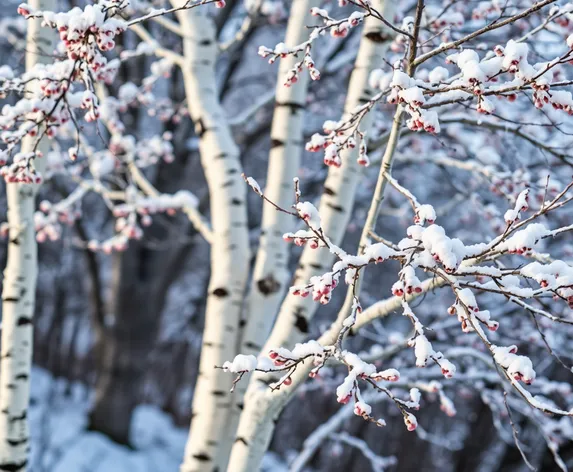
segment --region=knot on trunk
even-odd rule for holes
[[[280,289],[281,284],[270,274],[264,278],[257,281],[257,286],[260,292],[264,295],[269,295],[276,292]]]

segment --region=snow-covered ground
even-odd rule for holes
[[[169,416],[153,405],[141,405],[136,409],[132,426],[132,438],[134,450],[116,444],[103,435],[95,432],[86,431],[87,419],[92,393],[84,385],[55,379],[46,371],[34,367],[32,375],[32,385],[30,416],[30,424],[32,440],[31,463],[31,472],[178,472],[183,452],[188,430],[175,427]],[[279,462],[274,454],[268,454],[262,470],[277,472],[287,471],[287,467]]]

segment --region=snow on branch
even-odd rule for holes
[[[0,92],[4,95],[12,91],[22,96],[19,100],[3,107],[0,120],[3,131],[1,137],[6,147],[0,151],[0,173],[7,182],[38,183],[57,174],[69,175],[77,186],[76,191],[56,205],[45,202],[36,216],[37,241],[55,240],[60,237],[62,223],[71,224],[82,215],[79,211],[81,199],[89,190],[100,194],[117,219],[115,235],[105,240],[85,242],[86,248],[106,252],[126,250],[129,239],[140,239],[143,235],[142,227],[152,225],[152,214],[183,211],[206,239],[210,240],[210,227],[196,209],[197,200],[189,191],[181,191],[173,195],[162,195],[149,183],[141,171],[162,161],[170,164],[174,159],[171,133],[167,132],[140,140],[126,134],[121,115],[132,107],[142,105],[148,107],[148,114],[160,119],[177,121],[188,114],[186,107],[172,103],[168,100],[157,100],[153,93],[153,87],[158,81],[170,77],[173,57],[169,55],[152,63],[149,76],[144,78],[141,85],[128,82],[120,86],[116,97],[106,95],[104,85],[114,82],[120,65],[136,57],[154,55],[158,46],[151,40],[138,44],[134,50],[125,49],[116,57],[110,59],[106,54],[114,50],[116,37],[132,25],[139,31],[141,21],[183,9],[188,9],[211,2],[189,2],[170,10],[153,10],[140,19],[127,22],[122,18],[130,5],[124,1],[107,1],[82,8],[76,7],[66,12],[35,11],[25,3],[19,6],[18,13],[28,19],[40,18],[44,27],[58,30],[60,41],[51,64],[38,64],[20,76],[6,65],[0,72]],[[100,140],[105,142],[98,125],[102,123],[111,135],[105,149],[97,152],[87,136],[84,124],[92,124]],[[110,179],[117,168],[126,169],[134,180],[118,192],[110,188]],[[43,137],[64,143],[75,142],[64,153],[57,147],[45,157],[37,145]],[[36,144],[31,152],[22,153],[18,148],[24,137],[33,138]],[[47,159],[46,175],[40,175],[35,164],[36,159]],[[90,175],[83,173],[87,167]]]
[[[327,249],[338,258],[331,271],[310,279],[308,284],[291,287],[291,293],[304,297],[312,294],[313,300],[328,304],[343,274],[345,283],[352,289],[366,265],[392,259],[399,261],[402,266],[392,290],[394,296],[401,305],[404,316],[410,319],[414,332],[407,344],[413,348],[418,368],[428,367],[429,361],[438,366],[445,379],[455,379],[457,368],[443,353],[435,349],[428,337],[429,332],[409,304],[409,297],[418,296],[430,288],[435,276],[451,289],[456,300],[447,313],[457,316],[462,333],[475,333],[489,351],[493,361],[518,394],[535,409],[559,415],[572,416],[571,412],[551,405],[530,394],[520,383],[531,385],[537,377],[530,357],[516,354],[517,346],[498,346],[491,341],[483,328],[495,333],[501,324],[492,318],[490,311],[479,307],[475,292],[493,291],[513,300],[537,299],[548,294],[556,294],[567,300],[573,289],[572,268],[562,261],[557,261],[548,266],[535,262],[520,268],[500,268],[486,264],[498,259],[504,254],[527,255],[541,239],[573,229],[569,227],[549,230],[533,220],[559,207],[572,198],[568,193],[573,183],[567,186],[551,201],[543,203],[531,217],[519,221],[522,215],[531,210],[527,201],[528,191],[521,192],[515,199],[515,206],[506,213],[507,228],[502,235],[488,243],[465,245],[460,239],[448,237],[443,227],[434,224],[435,210],[419,203],[417,198],[388,174],[390,183],[412,203],[415,225],[408,227],[408,237],[396,244],[394,249],[383,243],[370,244],[362,255],[351,255],[334,245],[324,232],[318,211],[311,203],[302,201],[296,180],[293,210],[282,208],[271,202],[253,179],[246,178],[247,183],[268,203],[300,220],[308,229],[285,234],[285,241],[300,245],[309,244],[316,250]],[[276,348],[258,358],[251,356],[244,370],[237,371],[234,363],[242,363],[243,356],[222,367],[239,374],[238,382],[245,371],[284,372],[279,380],[270,386],[271,390],[290,385],[293,373],[311,357],[313,366],[308,375],[316,377],[329,359],[346,367],[348,373],[336,389],[337,400],[341,403],[353,402],[355,414],[382,427],[385,420],[375,418],[369,403],[364,400],[363,388],[386,394],[401,412],[408,430],[416,430],[417,420],[411,411],[420,408],[420,395],[417,389],[410,390],[410,399],[400,398],[385,384],[400,381],[400,372],[392,368],[380,371],[374,365],[362,360],[360,356],[343,348],[344,336],[355,326],[362,309],[356,296],[350,315],[342,323],[334,344],[324,346],[314,341],[296,345],[293,351],[283,348]],[[542,286],[536,290],[520,287],[520,279],[535,278]],[[449,414],[455,414],[455,408],[449,399],[442,396],[443,408]],[[429,273],[431,278],[421,281],[417,273]],[[477,282],[468,281],[468,277],[476,278]]]

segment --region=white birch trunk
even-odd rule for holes
[[[288,245],[284,243],[282,236],[292,223],[292,217],[276,210],[270,204],[264,204],[259,245],[248,299],[246,305],[245,327],[242,332],[239,353],[258,355],[264,342],[268,336],[279,305],[284,295],[290,276],[288,269]],[[309,79],[308,71],[304,70],[300,73],[298,82],[290,87],[285,87],[284,82],[288,73],[302,57],[294,57],[290,55],[280,60],[276,88],[276,100],[271,131],[271,145],[265,193],[270,200],[287,209],[294,201],[294,186],[293,179],[298,173],[303,147],[303,124]],[[291,47],[307,40],[308,30],[307,26],[316,23],[315,18],[310,13],[310,9],[320,5],[320,0],[294,0],[291,9],[284,42]],[[248,385],[249,376],[245,375],[243,381],[238,384],[235,390],[231,414],[228,426],[234,437],[242,410],[244,394]]]
[[[214,24],[206,14],[205,8],[178,11],[178,17],[183,31],[184,61],[182,65],[187,100],[200,142],[201,161],[209,188],[212,227],[211,272],[205,318],[205,325],[198,378],[194,393],[191,428],[181,468],[182,472],[199,472],[225,469],[233,433],[228,431],[227,424],[232,400],[230,392],[233,377],[215,367],[234,357],[238,342],[238,331],[240,315],[249,268],[249,252],[246,205],[246,186],[241,177],[242,173],[238,149],[234,142],[222,108],[217,97],[215,74],[217,47]],[[172,0],[173,7],[182,6],[187,0]]]
[[[17,183],[7,183],[7,194],[9,237],[7,263],[4,274],[2,300],[2,327],[0,361],[0,471],[28,471],[29,429],[27,417],[28,413],[33,344],[33,325],[37,272],[37,248],[34,225],[35,198],[38,188],[35,184],[26,185]],[[30,70],[37,63],[48,63],[52,59],[47,55],[52,53],[54,36],[52,30],[40,27],[41,20],[28,20],[28,26],[26,48],[26,69]],[[55,0],[33,0],[28,3],[33,9],[48,10],[55,8]],[[28,137],[23,140],[21,147],[22,152],[29,152],[33,150],[37,140]],[[34,165],[41,175],[44,168],[42,159],[37,159]],[[45,153],[49,145],[45,139],[39,144],[38,149]]]
[[[264,204],[260,241],[253,276],[253,284],[248,298],[246,324],[243,332],[240,353],[258,355],[271,329],[274,318],[290,277],[287,266],[289,247],[282,238],[283,234],[289,230],[294,220],[291,216],[278,211],[269,204]],[[276,100],[271,131],[271,145],[265,195],[282,208],[288,208],[294,203],[294,188],[293,179],[297,174],[304,145],[303,138],[303,122],[309,76],[305,69],[300,73],[298,82],[290,87],[283,86],[287,74],[302,57],[300,53],[296,58],[290,55],[280,60],[276,89]],[[308,26],[315,23],[315,18],[310,13],[310,9],[320,5],[320,0],[294,0],[290,12],[285,41],[287,45],[292,46],[304,42],[308,36]]]
[[[228,472],[249,472],[258,470],[263,456],[269,445],[274,429],[274,422],[290,397],[291,388],[271,393],[266,382],[266,375],[254,374],[247,390],[246,398],[230,460]],[[324,230],[335,244],[339,244],[347,227],[360,175],[356,150],[343,154],[343,163],[341,168],[330,167],[319,209]],[[392,33],[378,20],[369,17],[365,23],[357,58],[349,85],[345,108],[346,117],[359,105],[370,98],[372,94],[368,82],[371,70],[382,65],[382,58],[392,39]],[[316,302],[289,294],[283,303],[269,339],[263,349],[265,351],[273,347],[290,346],[304,338],[308,331],[308,324],[317,307]],[[313,276],[326,271],[332,263],[332,255],[323,250],[315,250],[305,247],[295,277],[294,284],[306,282]],[[392,18],[392,4],[386,4],[385,0],[378,0],[373,3],[375,8],[388,18]],[[303,380],[305,368],[293,376],[293,385]],[[371,117],[367,116],[363,121],[363,132],[371,126]]]
[[[358,184],[362,175],[361,166],[357,164],[358,148],[342,153],[342,164],[340,168],[330,167],[319,207],[324,231],[335,244],[340,244],[345,233],[350,217]],[[370,73],[374,68],[382,66],[382,58],[393,37],[392,33],[377,19],[371,17],[366,19],[358,54],[349,84],[345,107],[345,117],[349,116],[357,107],[371,98],[372,94],[368,82]],[[303,339],[308,332],[308,326],[318,306],[310,297],[304,298],[288,294],[280,308],[279,315],[264,349],[282,346],[292,346]],[[306,284],[311,277],[330,270],[334,257],[329,251],[321,249],[316,250],[306,246],[300,259],[294,278],[293,284]],[[393,17],[391,4],[385,5],[384,0],[379,0],[373,4],[387,18]],[[362,131],[368,131],[372,122],[372,112],[362,120]]]

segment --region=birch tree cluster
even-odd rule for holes
[[[94,360],[83,380],[95,387],[88,428],[129,446],[131,417],[145,390],[158,394],[168,383],[185,389],[191,421],[180,471],[259,471],[270,448],[281,453],[290,470],[321,470],[321,451],[332,445],[347,452],[349,470],[406,470],[415,458],[404,457],[405,444],[381,445],[381,441],[408,435],[461,456],[499,454],[483,471],[508,466],[496,445],[478,446],[469,422],[470,398],[477,398],[495,433],[518,454],[520,467],[568,470],[572,462],[573,288],[573,120],[573,3],[559,0],[462,1],[456,0],[247,0],[105,0],[68,3],[38,0],[13,6],[18,15],[0,18],[10,32],[4,40],[12,55],[0,66],[1,126],[0,173],[5,180],[7,211],[0,232],[6,241],[0,369],[0,470],[30,470],[27,416],[32,360],[44,366],[56,324],[65,325],[65,305],[55,308],[49,329],[43,329],[42,285],[49,247],[58,247],[60,264],[75,250],[82,254],[88,277],[87,334],[80,349]],[[146,375],[165,330],[171,332],[163,383]],[[190,330],[180,313],[192,292],[199,323]],[[179,307],[165,312],[178,281]],[[196,345],[191,363],[180,345]],[[297,434],[296,422],[307,422],[307,437]],[[435,470],[456,470],[435,458]],[[326,411],[312,412],[318,403],[332,405]],[[32,340],[34,324],[41,341]],[[460,434],[447,434],[452,423]]]

